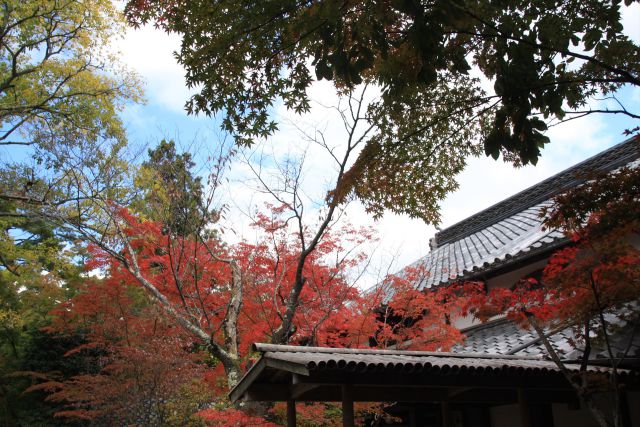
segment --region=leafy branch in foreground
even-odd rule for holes
[[[632,129],[640,114],[622,105],[618,96],[622,88],[640,86],[640,48],[625,35],[621,20],[622,1],[507,0],[503,2],[462,0],[429,2],[418,0],[396,1],[365,0],[351,1],[266,0],[248,5],[228,0],[197,0],[186,3],[159,1],[129,1],[125,12],[133,26],[153,21],[163,29],[180,34],[183,41],[176,58],[185,67],[187,84],[199,90],[186,104],[188,113],[223,114],[222,129],[232,133],[239,145],[252,145],[255,139],[274,134],[277,126],[270,112],[281,101],[287,109],[299,113],[310,111],[309,87],[317,80],[330,80],[339,93],[352,92],[361,84],[377,86],[381,93],[364,114],[368,123],[375,128],[338,192],[357,195],[375,214],[387,209],[431,220],[424,210],[440,197],[439,189],[423,185],[432,177],[448,177],[460,170],[461,159],[481,148],[496,159],[500,154],[518,164],[536,163],[549,138],[544,134],[549,125],[592,114],[618,114],[626,117]],[[486,79],[493,85],[487,94]],[[432,152],[438,146],[444,156]]]

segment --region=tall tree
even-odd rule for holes
[[[639,115],[620,104],[593,106],[598,97],[614,99],[620,88],[640,85],[640,48],[623,33],[620,1],[511,0],[499,2],[484,0],[431,1],[413,0],[305,1],[273,0],[242,4],[228,0],[177,3],[168,1],[130,1],[127,6],[128,18],[135,26],[153,20],[165,30],[182,34],[183,40],[177,59],[185,67],[187,84],[200,89],[186,104],[188,112],[224,113],[223,128],[233,133],[239,144],[251,145],[254,138],[272,134],[277,127],[270,117],[270,107],[281,100],[290,111],[301,112],[310,110],[308,90],[314,79],[332,81],[339,92],[348,92],[361,83],[378,85],[382,95],[368,107],[367,120],[376,130],[338,187],[341,195],[356,194],[375,213],[385,208],[429,219],[425,211],[428,201],[443,195],[424,185],[433,175],[447,178],[459,170],[458,159],[473,151],[466,145],[481,142],[487,154],[521,163],[535,163],[548,139],[544,134],[549,124],[599,112],[624,115],[637,121]],[[481,79],[470,77],[472,68],[493,84],[493,91],[486,93]],[[436,168],[423,167],[433,161]]]
[[[124,180],[126,165],[121,161],[120,154],[127,141],[119,113],[127,102],[140,100],[141,93],[137,76],[121,65],[110,44],[124,29],[121,15],[110,0],[63,1],[48,0],[44,1],[3,1],[0,30],[0,148],[4,151],[0,168],[0,196],[3,218],[31,217],[47,220],[47,210],[70,204],[75,206],[69,216],[84,216],[88,197],[118,198],[117,190],[106,195],[105,189],[113,190],[115,182]]]
[[[0,148],[3,152],[0,164],[0,213],[3,224],[4,255],[10,257],[17,251],[42,251],[33,257],[42,260],[47,252],[50,256],[62,242],[73,242],[72,236],[64,235],[48,216],[50,211],[66,206],[68,219],[77,221],[92,214],[88,212],[88,198],[97,197],[117,199],[124,194],[123,187],[113,185],[127,175],[127,165],[120,159],[120,152],[126,144],[125,132],[118,114],[127,102],[139,100],[141,95],[136,75],[127,71],[110,50],[110,41],[120,35],[124,28],[121,15],[109,0],[63,1],[7,1],[2,2],[2,21],[0,25]],[[33,264],[19,255],[15,260],[3,260],[3,268],[11,272],[18,261],[22,270]],[[55,256],[35,267],[48,270],[46,263],[54,264]]]
[[[140,211],[147,218],[165,223],[169,232],[185,235],[191,234],[203,224],[209,222],[208,209],[200,177],[194,176],[193,169],[195,165],[190,153],[186,152],[178,154],[175,147],[175,142],[162,140],[158,146],[148,151],[148,158],[141,166],[136,182],[142,193],[142,198],[136,205],[136,210]]]
[[[0,234],[0,373],[2,377],[0,391],[2,418],[12,424],[12,415],[25,416],[20,422],[45,425],[49,422],[35,415],[54,411],[51,406],[44,408],[36,398],[21,397],[26,383],[13,375],[12,371],[32,369],[49,356],[45,348],[58,346],[40,330],[50,322],[49,309],[72,295],[81,271],[84,247],[74,234],[63,228],[64,223],[83,221],[99,224],[98,212],[91,209],[91,198],[121,200],[131,191],[126,179],[128,166],[120,157],[127,140],[119,113],[127,102],[140,100],[141,95],[137,77],[121,66],[109,43],[119,36],[124,28],[120,13],[109,0],[48,0],[6,1],[0,3]],[[37,343],[46,347],[38,350]]]
[[[118,36],[122,30],[121,18],[110,0],[85,0],[76,2],[63,0],[23,1],[4,0],[2,4],[2,21],[0,31],[0,146],[25,145],[36,147],[45,152],[70,145],[79,146],[110,138],[123,139],[124,133],[118,114],[125,100],[139,97],[136,76],[120,68],[116,57],[108,52],[109,40]]]

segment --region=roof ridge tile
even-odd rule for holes
[[[566,189],[578,185],[586,180],[579,175],[589,172],[597,171],[602,172],[609,171],[627,164],[634,160],[640,158],[640,136],[635,136],[554,175],[546,179],[459,222],[435,234],[436,242],[438,246],[457,240],[551,198]]]

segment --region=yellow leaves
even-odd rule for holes
[[[158,219],[164,220],[166,215],[166,211],[168,207],[172,206],[172,198],[168,192],[165,183],[160,176],[158,172],[150,167],[143,166],[138,169],[134,182],[135,187],[143,190],[146,196],[139,201],[145,206],[136,206],[133,208],[144,216],[154,215]]]
[[[7,30],[0,38],[0,122],[4,128],[0,135],[0,141],[9,139],[11,135],[40,144],[44,142],[79,143],[104,138],[124,139],[124,132],[117,114],[127,102],[139,102],[143,98],[138,77],[119,64],[111,52],[110,41],[124,31],[123,19],[109,0],[35,0],[17,1],[4,1]]]
[[[16,330],[22,327],[23,323],[22,319],[20,318],[19,314],[12,310],[0,308],[0,329],[9,330]]]

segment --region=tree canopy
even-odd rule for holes
[[[224,399],[228,387],[236,384],[246,362],[251,359],[251,343],[271,341],[279,329],[295,279],[297,263],[300,251],[299,241],[288,232],[281,210],[277,208],[260,212],[255,225],[260,237],[255,243],[224,244],[217,235],[195,240],[192,236],[173,236],[163,232],[164,223],[139,220],[122,210],[124,231],[131,239],[123,257],[139,268],[132,274],[119,260],[92,244],[87,270],[99,268],[106,274],[104,278],[87,278],[79,287],[79,293],[53,309],[54,320],[48,330],[57,334],[80,335],[85,339],[68,354],[87,354],[89,371],[67,376],[45,373],[31,391],[44,390],[52,393],[48,399],[60,405],[57,416],[76,420],[118,424],[162,419],[165,425],[185,425],[198,403],[202,408],[205,398],[216,404],[202,415],[214,425],[249,425],[246,413],[230,411]],[[464,297],[454,298],[463,288],[451,287],[427,293],[413,289],[412,282],[428,272],[414,268],[402,277],[389,275],[381,286],[364,294],[347,281],[349,269],[364,263],[367,257],[357,250],[358,244],[372,238],[370,231],[345,227],[329,231],[306,260],[303,268],[307,283],[300,293],[298,305],[286,342],[297,345],[386,348],[406,341],[406,349],[448,350],[464,338],[448,321],[468,300]],[[171,410],[188,404],[177,414],[184,417],[171,423]],[[479,290],[473,284],[464,287],[470,297]],[[202,395],[189,396],[190,389],[201,390]],[[329,415],[321,407],[315,417]],[[271,419],[277,415],[262,413]]]
[[[126,100],[139,98],[136,76],[119,67],[117,58],[108,51],[109,40],[118,36],[123,27],[121,19],[110,1],[90,0],[77,2],[52,0],[22,1],[7,0],[2,2],[3,20],[0,28],[0,145],[24,145],[37,146],[44,151],[53,150],[57,146],[91,144],[106,138],[124,139],[124,134],[118,113]]]
[[[224,112],[223,128],[233,134],[240,145],[251,145],[255,138],[271,134],[277,129],[270,112],[280,102],[297,113],[310,110],[309,87],[316,80],[331,80],[338,91],[348,92],[360,84],[377,85],[382,95],[368,107],[367,121],[377,129],[339,187],[340,197],[355,193],[376,214],[385,208],[425,218],[429,200],[440,197],[452,187],[441,184],[423,185],[434,175],[446,180],[465,164],[459,159],[475,152],[479,143],[487,154],[524,164],[536,162],[548,138],[545,134],[549,124],[596,112],[620,113],[637,120],[639,116],[621,106],[601,108],[592,105],[596,96],[611,97],[623,86],[640,86],[640,48],[623,33],[620,1],[505,0],[500,2],[399,0],[321,1],[270,0],[246,4],[225,0],[212,1],[196,0],[185,3],[166,1],[129,1],[126,11],[129,19],[135,26],[153,20],[168,31],[179,33],[184,38],[177,59],[185,67],[187,83],[199,89],[186,105],[188,112],[210,114]],[[493,84],[493,91],[486,92],[483,78]]]
[[[90,197],[114,198],[117,194],[97,194],[106,188],[112,189],[126,175],[125,166],[118,155],[127,142],[124,128],[119,114],[127,102],[135,102],[141,99],[138,77],[123,67],[110,44],[124,29],[122,17],[109,0],[68,1],[33,1],[6,1],[2,3],[3,19],[0,29],[0,146],[12,149],[0,164],[0,199],[11,204],[6,214],[47,216],[46,209],[63,206],[74,200],[75,217],[82,216]]]
[[[81,276],[86,244],[64,227],[63,221],[99,223],[96,209],[92,209],[93,198],[118,200],[126,193],[128,165],[120,157],[127,142],[124,127],[119,115],[127,102],[141,100],[138,77],[122,66],[110,43],[122,33],[124,20],[110,0],[55,0],[19,1],[7,0],[1,2],[0,39],[0,190],[0,382],[0,417],[10,425],[18,420],[29,425],[50,425],[57,405],[44,403],[34,394],[22,395],[29,381],[14,372],[19,371],[42,371],[52,366],[64,373],[77,372],[82,361],[63,357],[65,352],[83,340],[78,336],[70,336],[64,343],[41,331],[51,320],[50,309],[73,295]]]
[[[190,153],[186,152],[181,154],[177,153],[174,141],[161,140],[158,146],[148,151],[149,158],[141,164],[135,184],[143,194],[140,200],[136,204],[136,209],[150,219],[164,223],[169,232],[181,235],[188,235],[192,233],[210,220],[200,177],[194,176],[193,169],[195,165]]]

